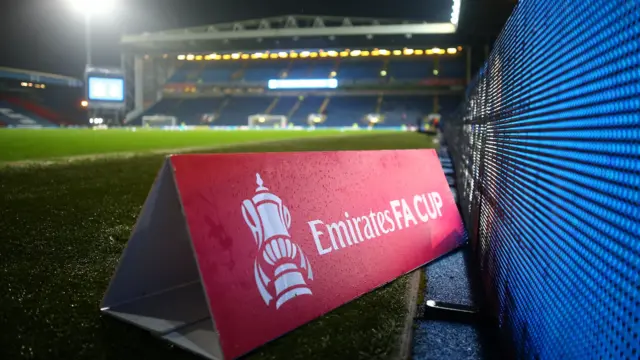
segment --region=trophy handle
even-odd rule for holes
[[[244,200],[242,204],[242,213],[246,223],[250,229],[259,248],[261,247],[263,240],[263,235],[261,221],[255,206],[252,201],[248,200]]]

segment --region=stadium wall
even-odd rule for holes
[[[461,210],[468,228],[488,300],[488,307],[506,339],[513,345],[511,357],[526,359],[638,359],[640,345],[640,183],[640,0],[527,1],[519,3],[503,30],[486,64],[468,89],[466,101],[455,116],[443,122],[444,137],[456,165]]]

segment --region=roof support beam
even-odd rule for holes
[[[384,25],[354,26],[315,28],[293,28],[275,29],[241,30],[237,28],[231,32],[177,33],[130,35],[123,36],[121,40],[121,44],[136,44],[147,43],[152,41],[169,42],[175,42],[209,40],[225,40],[259,38],[292,37],[295,36],[302,37],[379,35],[403,35],[410,34],[417,35],[440,34],[451,34],[456,32],[456,26],[450,23],[424,23],[422,24],[406,24]]]

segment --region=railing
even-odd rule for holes
[[[443,131],[456,166],[461,209],[479,265],[491,312],[508,342],[513,344],[511,356],[526,359],[637,359],[640,355],[640,42],[640,0],[523,0],[517,6],[497,42],[487,63],[468,89],[466,102],[456,117],[443,119]]]

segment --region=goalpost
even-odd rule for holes
[[[251,127],[264,126],[268,126],[278,128],[286,128],[287,126],[288,120],[286,116],[282,115],[255,114],[248,117],[248,126]]]
[[[168,126],[172,127],[177,125],[178,120],[175,116],[157,115],[142,116],[142,127],[159,127]]]

